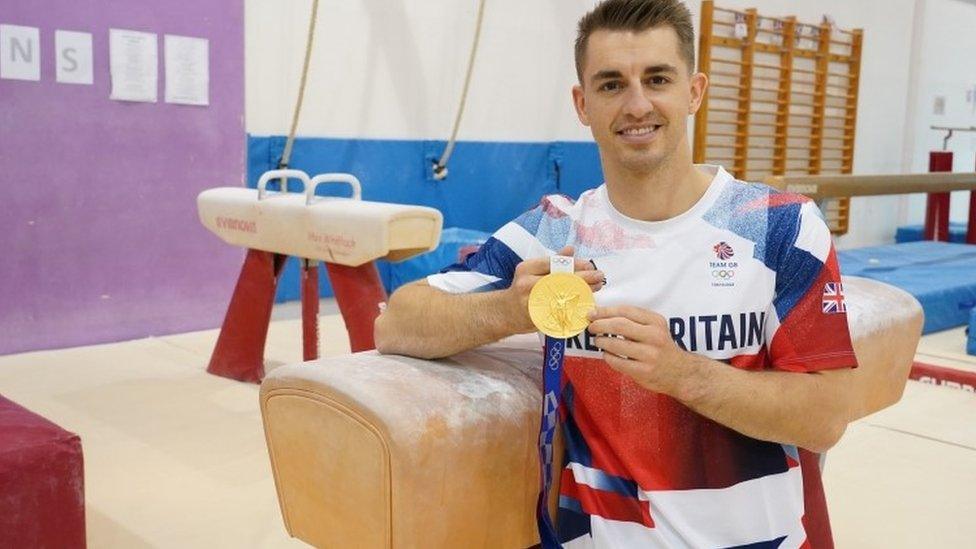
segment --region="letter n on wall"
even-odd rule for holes
[[[40,81],[40,49],[39,28],[31,27],[12,25],[0,25],[0,78],[7,79]]]

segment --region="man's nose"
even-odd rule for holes
[[[628,86],[625,101],[624,110],[625,114],[629,115],[636,118],[642,118],[654,110],[654,105],[647,96],[647,92],[642,85],[639,84]]]

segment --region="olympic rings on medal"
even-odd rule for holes
[[[550,258],[550,262],[555,264],[561,267],[572,267],[574,264],[574,258],[566,256],[554,256]]]

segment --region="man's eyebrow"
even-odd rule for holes
[[[674,65],[667,64],[665,63],[646,67],[643,72],[646,75],[667,73],[672,74],[677,74],[678,70]],[[595,83],[602,80],[623,78],[621,71],[610,69],[596,72],[591,78],[591,82]]]
[[[595,83],[602,80],[622,78],[622,72],[615,70],[603,70],[599,71],[592,76],[590,80]]]
[[[658,64],[660,65],[655,65],[645,68],[644,74],[651,74],[670,73],[675,74],[678,72],[676,67],[672,65],[668,64]]]

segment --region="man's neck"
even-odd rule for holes
[[[609,198],[615,209],[630,218],[646,221],[661,221],[675,217],[690,209],[704,194],[708,188],[713,176],[693,166],[689,155],[685,158],[674,158],[671,162],[657,166],[652,170],[645,172],[635,172],[627,170],[609,170],[605,173]]]

